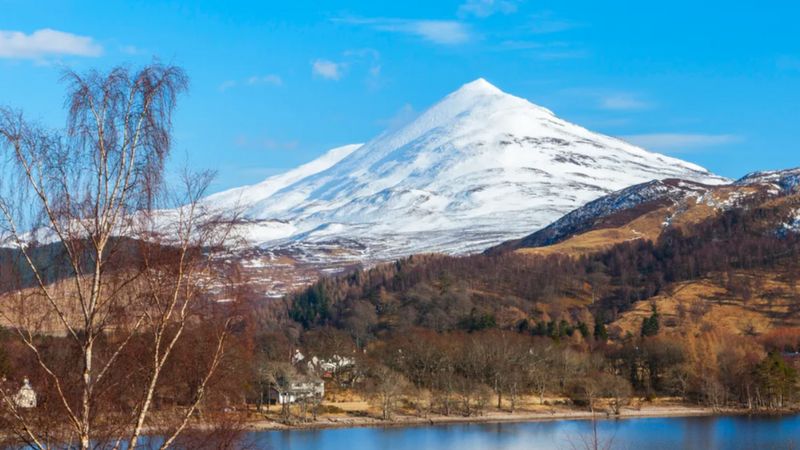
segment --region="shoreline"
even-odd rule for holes
[[[619,415],[608,414],[604,411],[592,413],[588,411],[563,408],[545,411],[490,412],[480,416],[453,416],[433,415],[428,417],[400,414],[395,415],[393,420],[387,421],[373,417],[333,416],[322,416],[313,422],[302,422],[287,424],[265,419],[248,423],[246,427],[247,431],[281,431],[350,428],[394,428],[456,424],[482,424],[573,420],[590,420],[594,418],[602,420],[618,420],[644,418],[715,416],[746,415],[783,415],[797,413],[790,410],[762,412],[755,412],[745,409],[727,409],[715,410],[706,406],[650,406],[638,408],[624,408]]]

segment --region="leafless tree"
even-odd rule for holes
[[[409,389],[410,385],[404,376],[383,365],[377,365],[370,369],[370,377],[367,383],[367,391],[372,402],[380,408],[381,412],[381,419],[390,421],[400,399]]]
[[[208,297],[211,290],[223,290],[225,274],[217,268],[215,253],[227,239],[232,221],[222,219],[204,208],[200,200],[209,184],[210,174],[184,175],[181,192],[170,190],[163,181],[165,161],[171,150],[171,120],[178,96],[187,88],[187,78],[181,68],[155,63],[137,71],[118,67],[107,73],[66,73],[68,122],[64,132],[52,131],[27,120],[21,113],[8,108],[0,109],[0,145],[5,163],[0,191],[0,219],[5,247],[13,249],[0,263],[4,282],[15,281],[0,300],[0,321],[14,332],[30,354],[32,377],[41,391],[43,405],[35,411],[19,411],[12,401],[4,401],[0,411],[4,425],[32,448],[60,447],[66,444],[81,448],[138,448],[144,433],[165,433],[162,448],[170,447],[195,416],[223,356],[232,318]],[[163,376],[175,359],[183,336],[201,327],[212,335],[196,356],[204,368],[199,373],[185,374],[191,392],[163,407],[170,397],[165,386],[173,382]]]
[[[607,397],[609,407],[613,413],[618,416],[621,414],[622,409],[630,404],[632,393],[632,388],[629,381],[619,376],[607,372],[603,372],[598,377],[601,385],[603,394]]]

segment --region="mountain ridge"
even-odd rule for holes
[[[555,249],[557,245],[574,239],[588,241],[583,235],[608,230],[607,236],[620,236],[630,239],[637,238],[630,233],[638,234],[640,238],[656,239],[661,230],[650,230],[650,234],[637,231],[629,226],[646,215],[655,214],[662,219],[661,229],[665,229],[674,221],[687,221],[696,222],[741,205],[754,196],[775,197],[800,192],[800,168],[752,172],[728,184],[712,186],[678,179],[656,180],[631,186],[594,200],[572,211],[546,227],[520,239],[512,240],[486,250],[487,254],[516,250],[545,251]],[[615,242],[613,237],[603,244],[595,235],[592,240],[596,245],[588,246],[562,245],[560,251],[582,249],[582,252],[598,250]],[[621,231],[627,229],[627,238]],[[786,227],[792,227],[792,223],[787,223]]]

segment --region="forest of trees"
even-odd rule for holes
[[[635,303],[658,295],[668,284],[710,276],[726,276],[730,271],[761,269],[781,272],[793,286],[800,277],[800,237],[794,233],[781,234],[777,232],[793,210],[784,205],[734,209],[687,229],[667,228],[657,242],[638,240],[619,244],[598,254],[576,257],[561,255],[536,256],[513,253],[451,257],[436,255],[420,255],[345,276],[322,279],[306,290],[291,296],[289,315],[306,328],[328,324],[348,331],[362,342],[403,327],[416,326],[442,331],[485,327],[493,323],[508,326],[510,311],[522,312],[517,321],[540,318],[531,317],[537,304],[548,305],[562,312],[568,322],[577,325],[578,320],[561,306],[570,300],[591,297],[591,321],[611,322]],[[741,284],[743,280],[729,275],[728,288],[736,295],[745,295],[754,287]]]
[[[667,228],[658,241],[631,241],[590,256],[535,256],[506,253],[454,257],[422,255],[336,278],[326,278],[290,298],[288,313],[305,330],[336,329],[353,340],[352,345],[366,350],[372,359],[405,377],[414,389],[422,389],[430,395],[422,410],[449,413],[452,406],[467,414],[485,407],[488,394],[512,399],[520,393],[546,392],[567,396],[590,406],[594,397],[641,397],[672,396],[718,408],[729,406],[756,408],[784,407],[797,396],[797,374],[787,353],[797,350],[796,334],[789,330],[758,336],[713,329],[699,335],[665,335],[660,314],[653,303],[651,315],[642,320],[640,332],[609,338],[608,325],[636,303],[650,299],[674,283],[705,278],[721,280],[731,296],[746,299],[763,286],[736,272],[769,271],[795,287],[800,273],[800,240],[796,234],[779,232],[793,210],[791,204],[764,204],[760,197],[747,204],[685,229]],[[563,305],[584,299],[571,308]],[[501,381],[491,374],[505,374]],[[687,312],[683,320],[693,320]]]

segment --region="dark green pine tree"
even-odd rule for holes
[[[593,335],[596,340],[604,342],[608,340],[608,332],[606,327],[604,323],[599,320],[595,320]]]
[[[641,337],[653,336],[657,335],[660,327],[659,322],[659,315],[654,304],[652,308],[652,313],[650,317],[646,318],[643,322],[641,330]]]
[[[582,322],[578,322],[577,328],[584,339],[588,338],[590,335],[588,326],[584,322],[580,321]]]

